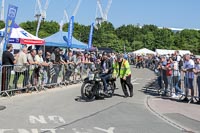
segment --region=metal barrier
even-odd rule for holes
[[[27,91],[32,90],[36,89],[34,90],[38,91],[37,87],[36,86],[36,69],[32,70],[31,67],[32,66],[23,66],[17,65],[13,66],[9,65],[6,65],[2,66],[2,71],[1,90],[1,94],[7,94],[5,95],[10,96],[13,92],[17,92],[23,90]]]
[[[190,98],[189,101],[189,103],[193,101],[194,100],[198,101],[200,100],[200,96],[199,92],[200,94],[199,90],[200,90],[198,87],[198,82],[200,82],[200,81],[197,80],[198,76],[199,75],[194,75],[194,78],[192,82],[193,86],[194,96],[191,95],[192,92],[191,87],[187,87],[189,83],[189,78],[186,78],[185,73],[180,74],[182,75],[181,80],[181,88],[182,88],[184,93],[182,94],[181,95],[180,100],[186,96],[186,93],[188,93],[187,97]]]
[[[80,82],[86,77],[88,72],[89,64],[80,64],[76,65],[70,64],[50,64],[49,66],[45,66],[31,65],[26,66],[14,65],[16,66],[7,65],[1,66],[0,72],[0,83],[1,87],[0,92],[3,95],[11,96],[13,94],[17,93],[34,91],[34,90],[38,92],[41,90],[45,90],[48,88],[52,88],[56,86],[68,85],[74,83],[74,81],[78,81],[76,83]]]
[[[193,80],[192,83],[193,87],[188,87],[189,82],[189,78],[186,78],[186,73],[183,72],[178,70],[172,70],[172,76],[170,77],[171,79],[170,83],[168,79],[167,85],[168,83],[167,88],[162,88],[164,89],[162,90],[167,89],[167,93],[170,93],[170,97],[172,94],[176,94],[180,95],[179,100],[183,100],[181,99],[186,97],[189,98],[190,98],[188,102],[189,103],[193,101],[194,100],[199,101],[200,99],[199,91],[198,86],[198,82],[200,82],[199,80],[197,83],[197,78],[198,76],[194,74],[194,78],[191,80]],[[191,95],[192,91],[192,88],[194,92],[194,96]],[[176,72],[181,74],[179,74],[175,75]]]

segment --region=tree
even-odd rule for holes
[[[4,28],[5,26],[5,22],[0,20],[0,29]]]
[[[93,37],[93,46],[102,47],[107,47],[111,48],[116,51],[120,52],[124,52],[124,44],[127,52],[139,49],[145,47],[149,49],[154,50],[158,48],[163,49],[172,49],[179,50],[177,49],[189,50],[196,54],[200,54],[200,31],[192,30],[185,29],[185,30],[179,32],[175,32],[169,29],[165,28],[159,28],[154,25],[145,25],[141,27],[137,25],[133,25],[131,24],[127,25],[123,25],[115,29],[111,22],[104,22],[100,24],[102,25],[97,25],[98,29],[94,28]],[[88,43],[89,34],[90,30],[90,25],[83,25],[76,22],[74,25],[74,29],[73,36],[80,41],[85,42],[83,43]],[[46,37],[51,35],[59,31],[59,23],[52,21],[43,21],[41,25],[39,32],[39,37]],[[37,26],[37,21],[26,21],[28,22],[21,23],[20,26],[29,32],[35,35],[36,30]],[[63,31],[68,31],[68,23],[63,25]],[[4,27],[5,23],[0,21],[0,27]]]
[[[41,22],[41,23],[38,36],[41,38],[44,38],[49,36],[59,31],[59,24],[57,22],[53,21],[45,21]],[[37,26],[38,22],[36,21],[26,21],[28,22],[24,22],[20,24],[20,28],[21,27],[32,34],[35,35],[36,33]]]

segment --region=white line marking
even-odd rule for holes
[[[112,127],[111,127],[107,130],[102,128],[96,127],[94,127],[94,129],[102,131],[108,133],[114,133],[114,129],[116,128]]]
[[[31,115],[29,117],[29,122],[32,124],[36,124],[38,122],[42,124],[47,124],[47,122],[44,117],[43,115],[39,115],[38,117]],[[37,121],[37,122],[36,123],[36,121]]]
[[[139,84],[141,83],[132,83],[134,85]]]
[[[8,131],[13,131],[13,129],[0,129],[0,133],[6,133]]]

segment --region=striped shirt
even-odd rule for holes
[[[185,61],[183,65],[183,68],[186,69],[191,69],[195,67],[195,64],[193,60],[191,58],[189,61]],[[187,71],[185,75],[186,78],[194,78],[194,72],[189,72]]]

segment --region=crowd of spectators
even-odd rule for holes
[[[181,101],[189,102],[193,103],[195,98],[199,104],[200,102],[200,58],[191,54],[181,55],[180,56],[179,51],[174,51],[176,52],[172,54],[162,55],[137,55],[129,54],[129,61],[130,63],[135,65],[137,69],[144,68],[149,68],[153,70],[158,76],[157,80],[159,86],[158,90],[163,90],[163,96],[169,96],[175,98],[179,98],[183,97],[185,98]],[[189,94],[190,91],[190,96]]]
[[[84,76],[87,76],[88,69],[92,67],[95,64],[100,64],[102,57],[102,53],[93,52],[79,51],[73,51],[69,49],[65,49],[57,48],[50,52],[41,50],[31,49],[24,46],[18,53],[12,54],[12,46],[11,43],[3,55],[3,68],[6,73],[3,73],[2,84],[1,90],[17,89],[17,90],[22,88],[26,91],[29,91],[31,87],[53,87],[62,83],[68,84],[73,82],[77,82],[83,80]],[[114,58],[115,54],[110,52],[109,56]],[[11,71],[13,71],[13,80],[11,80]],[[23,77],[22,81],[19,80],[22,74]],[[21,85],[23,87],[18,87]]]

